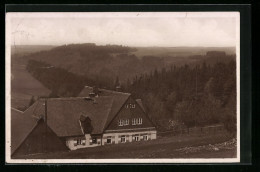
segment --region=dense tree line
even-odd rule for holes
[[[169,69],[162,68],[160,71],[156,69],[149,74],[145,74],[135,77],[132,82],[130,81],[123,87],[127,92],[131,92],[135,98],[141,98],[147,108],[148,113],[158,126],[161,129],[165,129],[165,126],[160,126],[160,120],[165,119],[172,119],[188,127],[211,125],[211,124],[224,123],[228,130],[234,133],[236,128],[236,62],[233,60],[228,63],[217,63],[214,65],[207,65],[205,62],[202,64],[194,66],[184,65],[179,67],[173,66]]]
[[[45,87],[51,90],[51,94],[48,96],[53,97],[70,97],[77,96],[82,89],[83,89],[85,85],[103,87],[108,86],[109,89],[112,89],[113,85],[113,80],[110,78],[104,78],[100,77],[95,79],[91,79],[85,76],[83,76],[77,75],[62,68],[55,67],[48,64],[44,62],[41,62],[33,60],[29,60],[27,66],[27,70],[31,73],[33,77],[40,81]]]

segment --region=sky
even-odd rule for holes
[[[239,34],[237,29],[239,18],[239,14],[234,12],[220,12],[216,13],[210,12],[205,13],[199,12],[153,13],[137,13],[132,13],[46,13],[12,13],[7,14],[7,18],[10,30],[10,40],[12,45],[58,45],[82,43],[95,43],[99,45],[114,44],[128,46],[139,46],[144,47],[149,46],[172,47],[184,46],[225,47],[236,46]]]

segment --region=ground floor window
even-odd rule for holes
[[[133,136],[133,140],[135,141],[139,141],[139,136],[137,135],[135,136]]]
[[[126,141],[126,136],[122,135],[124,136],[121,136],[121,143],[125,143]]]
[[[80,138],[76,139],[74,141],[74,146],[81,145],[85,145],[85,140]]]
[[[82,140],[81,139],[77,139],[77,145],[81,145],[82,144]]]
[[[109,136],[107,138],[107,143],[110,144],[112,143],[112,138],[113,137]]]
[[[144,135],[143,138],[144,140],[148,140],[148,135]]]
[[[92,144],[97,144],[97,138],[92,138]]]

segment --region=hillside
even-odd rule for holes
[[[132,53],[138,57],[138,58],[142,58],[144,56],[152,55],[156,56],[165,57],[181,57],[199,55],[207,55],[205,54],[209,51],[223,51],[228,55],[236,54],[235,53],[235,47],[134,47],[138,50]]]
[[[24,57],[24,61],[31,59],[47,63],[56,67],[62,68],[70,72],[87,77],[94,80],[106,78],[113,81],[118,77],[121,82],[125,83],[127,80],[144,73],[149,73],[155,69],[160,69],[164,67],[168,68],[172,65],[177,65],[177,66],[205,61],[214,64],[213,60],[221,58],[223,59],[219,61],[229,61],[235,57],[232,53],[234,52],[234,48],[203,48],[193,47],[163,48],[159,47],[139,48],[141,47],[134,48],[114,45],[98,46],[94,44],[89,43],[85,44],[73,44],[56,47],[48,51],[44,51],[31,54]],[[211,58],[211,56],[207,56],[206,53],[213,50],[226,52],[226,56],[215,58]]]
[[[24,55],[37,52],[42,51],[49,50],[55,47],[56,46],[50,45],[12,45],[11,48],[11,54],[13,55],[15,54]]]
[[[11,107],[13,107],[21,110],[25,110],[33,96],[47,96],[49,95],[51,91],[42,85],[42,83],[35,79],[26,69],[27,63],[27,59],[23,57],[32,53],[33,53],[41,51],[48,50],[52,49],[55,46],[43,45],[15,45],[17,46],[12,46],[11,53]]]

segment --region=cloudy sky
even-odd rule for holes
[[[218,47],[235,46],[238,39],[238,34],[237,25],[239,20],[238,13],[187,13],[184,12],[180,13],[65,13],[18,13],[9,13],[7,16],[7,22],[10,35],[11,44],[22,45],[56,45],[76,43],[95,43],[98,45],[113,44],[117,44],[129,46],[162,46],[166,47],[183,46],[214,46]]]

